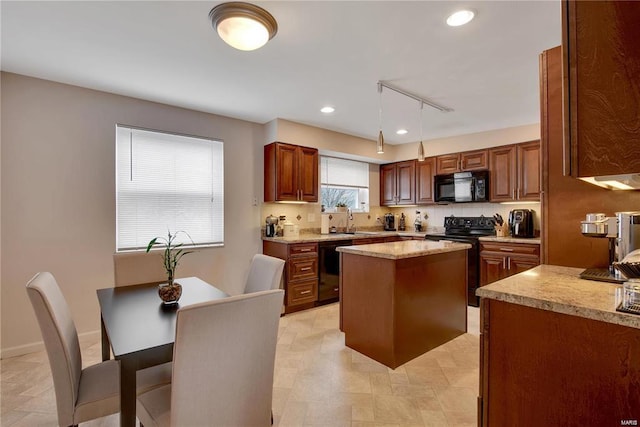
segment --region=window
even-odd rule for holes
[[[145,248],[150,240],[157,236],[166,236],[167,231],[185,231],[192,239],[180,234],[184,244],[209,245],[220,245],[224,243],[223,156],[223,141],[132,128],[118,125],[116,129],[116,198],[117,238],[116,247],[118,251]]]
[[[344,204],[354,211],[361,212],[369,212],[369,167],[368,163],[324,156],[320,158],[321,167],[321,203],[328,209],[334,208],[338,204]]]

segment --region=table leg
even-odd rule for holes
[[[120,361],[120,404],[121,408],[120,413],[120,427],[135,427],[136,423],[136,377],[137,361],[131,358],[122,358]]]
[[[110,343],[106,330],[102,316],[101,317],[101,335],[102,357],[102,361],[105,361],[110,359]]]

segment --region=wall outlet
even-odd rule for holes
[[[253,206],[257,206],[258,204],[257,197],[253,197],[252,204]]]

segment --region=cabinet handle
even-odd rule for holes
[[[517,191],[517,196],[518,200],[519,200],[521,196],[520,195],[520,188],[518,188]]]
[[[512,191],[512,198],[515,199],[516,199],[516,191],[515,187]]]
[[[500,251],[511,252],[515,251],[513,250],[515,249],[509,248],[500,247]]]
[[[311,248],[303,248],[305,249],[300,249],[300,252],[308,252],[312,250]]]
[[[302,295],[311,293],[311,291],[309,290],[305,290],[307,291],[301,291],[300,294]]]
[[[506,269],[506,258],[507,257],[503,258],[503,269]]]
[[[510,270],[511,269],[510,262],[510,258],[507,258],[508,262],[508,269]]]
[[[303,267],[305,268],[301,268],[300,271],[306,271],[311,270],[311,267]]]
[[[339,290],[339,288],[334,288],[333,290],[336,292],[340,291]]]

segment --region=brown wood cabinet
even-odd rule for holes
[[[480,371],[480,395],[478,401],[478,425],[483,427],[506,426],[536,427],[541,426],[607,426],[634,425],[640,416],[640,331],[634,328],[490,299],[481,298]]]
[[[285,260],[284,278],[285,302],[285,313],[289,313],[313,307],[318,298],[318,243],[306,243],[288,244],[283,242],[263,241],[263,254],[279,258]]]
[[[380,167],[380,202],[381,206],[398,205],[411,205],[416,203],[415,188],[415,180],[416,160],[405,161],[382,165]]]
[[[318,149],[275,142],[264,147],[264,202],[291,201],[318,202]]]
[[[541,183],[541,154],[539,141],[531,141],[524,143],[497,147],[489,149],[490,191],[490,201],[494,202],[515,201],[540,201]]]
[[[563,36],[565,116],[565,164],[570,168],[564,172],[576,177],[583,177],[629,173],[640,173],[640,89],[640,24],[640,5],[633,1],[565,1],[563,3]]]
[[[480,242],[480,287],[493,282],[527,270],[540,264],[540,249],[539,244],[517,243],[489,242]]]
[[[422,161],[416,161],[416,204],[434,204],[434,180],[433,178],[436,173],[436,157],[429,157]]]
[[[436,174],[447,174],[464,171],[481,170],[488,168],[488,150],[475,150],[473,151],[454,153],[438,156],[436,158]]]

